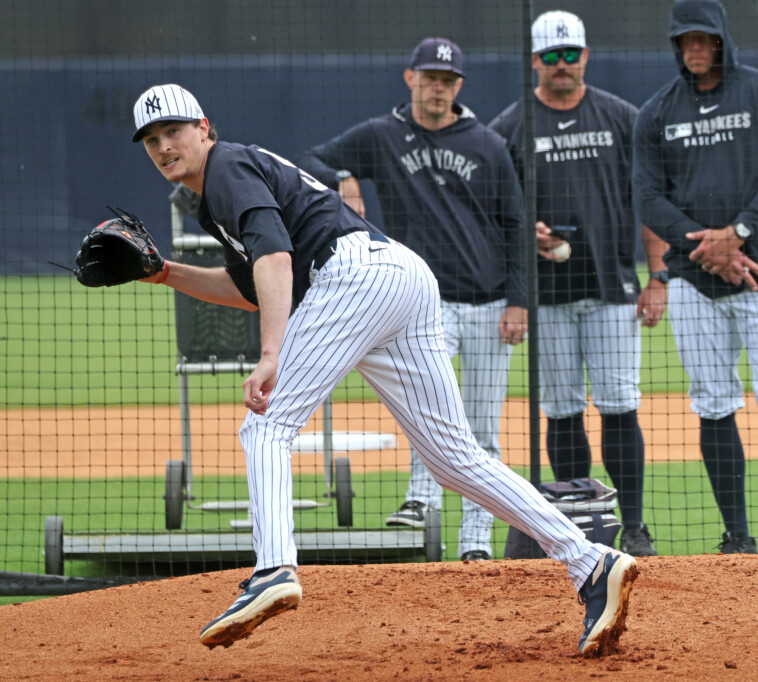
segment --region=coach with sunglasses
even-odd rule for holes
[[[532,65],[539,81],[534,91],[534,143],[537,189],[537,237],[539,280],[539,342],[541,406],[547,418],[547,452],[557,481],[590,476],[591,454],[583,419],[588,403],[584,367],[590,380],[593,402],[602,416],[602,454],[604,465],[618,493],[623,527],[619,549],[637,557],[657,554],[643,519],[644,442],[637,418],[641,348],[641,325],[655,327],[666,309],[667,275],[662,259],[666,243],[642,226],[642,236],[651,277],[648,286],[641,292],[634,259],[637,230],[631,196],[632,130],[637,111],[631,104],[611,94],[583,83],[588,57],[583,21],[575,15],[561,10],[544,13],[532,24]],[[523,183],[524,133],[522,99],[505,110],[489,125],[505,137]]]

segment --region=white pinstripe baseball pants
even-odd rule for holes
[[[490,456],[500,460],[500,416],[507,391],[508,371],[513,347],[501,341],[498,324],[507,306],[507,299],[479,305],[441,301],[442,323],[447,351],[450,357],[459,355],[461,361],[460,376],[460,388],[466,415],[476,441]],[[458,556],[473,550],[485,551],[492,556],[491,533],[494,516],[480,506],[463,497],[461,501],[463,511],[459,533]],[[417,453],[411,449],[411,474],[405,501],[415,500],[428,505],[433,509],[442,509],[443,490],[427,470]]]
[[[267,414],[262,416],[249,412],[240,430],[240,439],[247,458],[247,474],[253,512],[253,541],[259,570],[297,563],[292,505],[291,444],[296,435],[337,384],[352,369],[357,368],[391,412],[433,476],[442,485],[471,499],[499,518],[534,537],[547,555],[564,563],[577,590],[584,584],[606,547],[588,542],[581,531],[542,497],[532,485],[478,447],[467,422],[452,365],[446,351],[440,320],[440,302],[437,284],[426,264],[413,252],[397,243],[371,242],[367,233],[354,233],[339,239],[336,254],[318,271],[307,294],[289,320],[280,355],[278,381],[270,399]]]

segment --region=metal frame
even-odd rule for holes
[[[184,487],[186,491],[187,507],[194,510],[222,512],[231,511],[246,511],[250,505],[248,501],[211,501],[193,505],[192,487],[193,479],[192,471],[191,410],[189,395],[189,375],[252,372],[257,364],[242,361],[236,362],[187,362],[180,360],[175,367],[179,382],[182,452],[182,460],[185,465],[185,476]],[[331,500],[333,477],[332,472],[334,463],[332,429],[332,413],[331,396],[329,396],[323,406],[323,437],[324,441],[323,456],[325,491],[324,496]],[[293,509],[311,509],[324,506],[329,506],[330,502],[318,502],[314,500],[293,500]]]
[[[216,560],[227,561],[242,561],[248,565],[253,554],[252,538],[250,532],[190,533],[186,532],[168,533],[157,534],[105,535],[63,535],[62,556],[66,559],[82,559],[96,555],[112,561],[136,562],[148,555],[151,561],[164,562]],[[300,560],[316,559],[323,560],[328,557],[348,559],[353,555],[362,553],[375,559],[385,557],[395,559],[413,557],[425,554],[425,530],[404,529],[391,531],[358,529],[345,529],[336,531],[295,532],[294,537]]]
[[[0,575],[0,591],[4,594],[57,594],[81,591],[134,581],[122,578],[97,579],[97,585],[90,580],[64,577],[64,560],[88,560],[96,556],[102,561],[138,563],[147,560],[154,563],[229,561],[249,565],[254,554],[251,534],[230,532],[208,533],[175,532],[171,533],[94,534],[86,533],[64,534],[63,517],[47,516],[45,522],[46,576],[10,575],[3,590],[3,579]],[[428,510],[424,529],[398,528],[376,530],[362,529],[347,529],[328,531],[294,532],[300,560],[332,561],[349,560],[366,561],[389,560],[394,561],[418,559],[422,555],[427,562],[442,562],[441,514],[439,510]]]

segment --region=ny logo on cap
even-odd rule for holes
[[[568,28],[562,19],[557,25],[556,30],[556,37],[561,38],[568,38]]]
[[[438,60],[452,62],[452,49],[450,45],[444,44],[440,44],[437,48],[437,52],[436,57]]]
[[[146,114],[156,113],[162,111],[160,103],[160,99],[154,92],[152,98],[146,98],[145,103]]]

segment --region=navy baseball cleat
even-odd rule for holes
[[[615,649],[616,644],[624,629],[629,597],[633,583],[638,575],[638,565],[633,557],[615,550],[608,550],[602,556],[595,569],[579,592],[579,601],[587,607],[584,621],[585,629],[579,643],[579,651],[586,656],[600,656]]]
[[[622,532],[619,543],[619,550],[634,557],[659,556],[654,547],[653,540],[646,525],[642,524],[640,527],[626,528]]]
[[[229,647],[236,641],[248,637],[255,628],[271,617],[297,607],[302,598],[302,591],[294,567],[285,566],[254,573],[252,577],[240,583],[239,587],[244,592],[223,614],[206,625],[201,632],[200,641],[211,649],[219,645]]]

